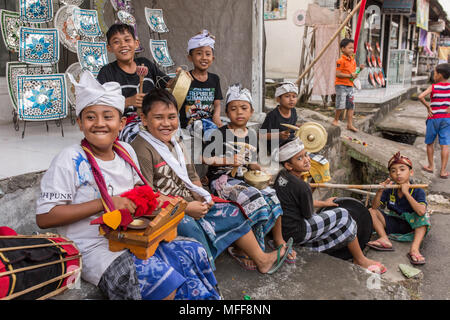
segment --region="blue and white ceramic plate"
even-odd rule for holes
[[[153,32],[162,33],[169,32],[169,30],[164,21],[162,9],[154,9],[146,7],[145,8],[145,13],[146,21],[150,28]]]
[[[174,63],[170,55],[168,50],[167,41],[165,40],[158,40],[150,39],[150,48],[154,61],[159,65],[163,67],[169,67],[174,65]]]
[[[34,64],[53,64],[59,62],[59,51],[58,30],[53,28],[51,29],[40,29],[25,27],[20,27],[19,54],[18,61]]]
[[[17,77],[20,75],[45,74],[57,73],[57,66],[55,63],[54,65],[42,66],[31,65],[21,62],[14,61],[6,63],[6,74],[8,85],[8,90],[10,98],[12,102],[13,107],[17,110]]]
[[[6,48],[10,51],[15,52],[19,51],[19,41],[20,35],[19,30],[23,23],[20,19],[19,13],[2,9],[0,10],[1,22],[1,30],[4,43]]]
[[[53,19],[53,4],[52,0],[19,0],[20,13],[20,17],[22,21],[32,23],[39,23],[48,22]]]
[[[80,35],[91,37],[96,37],[102,34],[98,20],[98,15],[96,10],[79,9],[78,7],[73,10],[73,18],[75,27]]]
[[[18,115],[20,120],[33,121],[52,120],[64,118],[67,116],[67,107],[66,84],[64,74],[51,74],[47,75],[19,75],[18,78],[17,88],[18,96]]]
[[[100,70],[102,66],[106,65],[108,62],[106,44],[105,42],[97,42],[81,41],[77,41],[77,50],[78,60],[80,63],[83,70],[88,70],[92,72],[96,76]]]

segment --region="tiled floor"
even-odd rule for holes
[[[27,122],[24,138],[22,140],[23,123],[20,123],[20,127],[19,131],[15,131],[12,124],[0,125],[0,145],[2,149],[0,153],[0,179],[2,179],[27,173],[43,171],[48,168],[53,157],[59,153],[64,147],[81,142],[82,135],[77,125],[72,126],[67,118],[63,123],[64,137],[61,134],[61,128],[56,126],[55,121],[48,121],[49,129],[48,133],[46,130],[45,122]]]

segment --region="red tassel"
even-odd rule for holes
[[[145,186],[140,186],[130,190],[122,194],[121,197],[125,197],[129,199],[134,202],[136,206],[136,210],[134,214],[135,217],[139,217],[145,215],[151,215],[158,205],[158,201],[159,193],[155,193],[150,186],[143,185]]]

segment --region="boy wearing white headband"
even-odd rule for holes
[[[57,228],[58,233],[74,241],[82,255],[82,278],[96,286],[110,299],[157,299],[220,299],[214,287],[217,283],[214,277],[208,260],[200,256],[207,254],[199,243],[175,240],[169,243],[161,242],[153,256],[146,260],[139,259],[126,250],[115,252],[110,251],[108,241],[104,236],[99,234],[99,226],[90,223],[103,215],[106,210],[104,206],[105,193],[110,196],[112,210],[128,209],[131,214],[135,214],[136,204],[121,194],[143,183],[139,175],[139,167],[135,151],[126,143],[118,143],[116,139],[126,120],[122,115],[125,105],[125,99],[122,94],[119,83],[108,82],[101,85],[90,72],[85,72],[81,75],[79,84],[69,75],[75,86],[77,122],[85,137],[81,143],[67,147],[56,156],[41,181],[41,193],[37,202],[36,221],[40,228]],[[177,251],[177,259],[186,259],[186,263],[196,267],[185,267],[166,259]],[[187,251],[198,252],[198,255],[189,255]]]
[[[185,101],[180,109],[180,125],[182,129],[187,129],[191,135],[194,135],[194,131],[199,134],[205,133],[209,130],[222,126],[220,117],[221,107],[221,100],[223,99],[219,76],[213,73],[207,72],[215,59],[214,55],[215,37],[210,34],[208,30],[203,30],[202,32],[192,37],[188,42],[187,52],[188,54],[187,58],[193,65],[193,69],[189,71],[193,79],[186,97]]]
[[[275,179],[274,187],[283,209],[282,232],[284,237],[292,237],[295,243],[314,251],[321,252],[336,246],[346,245],[353,256],[354,263],[375,272],[382,273],[386,272],[386,268],[379,262],[366,258],[360,248],[357,236],[357,225],[345,208],[341,208],[333,201],[335,197],[329,198],[324,201],[313,200],[311,186],[303,180],[303,174],[310,170],[310,159],[301,140],[297,138],[289,141],[280,147],[279,154],[279,160],[283,167]],[[314,212],[314,207],[336,207],[319,213]]]
[[[270,233],[273,237],[273,247],[284,246],[286,242],[281,235],[281,217],[283,213],[274,189],[267,187],[261,190],[247,184],[242,176],[249,170],[261,171],[261,166],[257,163],[258,157],[257,151],[258,143],[258,138],[255,130],[246,126],[253,112],[253,101],[249,90],[236,84],[229,87],[226,96],[226,105],[225,109],[230,122],[212,133],[211,142],[204,148],[204,163],[209,165],[207,175],[211,191],[219,197],[239,203],[243,207],[250,219],[252,228],[261,248],[265,250],[265,236]],[[243,252],[238,248],[230,248],[228,252],[246,268],[255,268],[254,262]],[[287,263],[295,263],[296,254],[294,250],[288,254]],[[249,147],[239,147],[236,143],[246,143]],[[240,149],[246,150],[242,155]]]
[[[159,89],[155,89],[144,98],[142,119],[144,127],[132,143],[142,167],[142,171],[148,182],[163,194],[182,197],[188,202],[183,219],[178,226],[177,232],[181,236],[193,238],[202,243],[208,252],[208,257],[212,265],[217,257],[233,243],[241,248],[256,262],[256,268],[262,273],[272,274],[282,266],[290,248],[285,249],[281,247],[267,254],[259,247],[251,228],[250,224],[239,206],[213,196],[203,188],[195,169],[186,154],[184,143],[175,137],[179,124],[177,103],[174,97],[169,92]]]
[[[279,139],[279,146],[288,139],[294,139],[294,131],[283,126],[282,123],[285,124],[296,125],[298,118],[295,108],[298,97],[298,86],[291,82],[284,82],[275,90],[275,97],[278,104],[276,108],[268,113],[261,127],[268,132],[265,134],[261,134],[261,139],[268,139],[267,148],[271,154],[271,140]]]

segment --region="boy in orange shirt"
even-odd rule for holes
[[[336,100],[335,104],[336,106],[335,117],[332,123],[333,125],[337,126],[339,121],[342,110],[347,109],[347,128],[354,132],[358,131],[353,125],[354,105],[353,98],[354,100],[353,80],[357,77],[356,68],[356,62],[353,56],[354,50],[354,40],[345,38],[340,43],[340,48],[342,52],[342,56],[337,60],[336,67],[336,78],[335,82],[336,92]],[[362,64],[361,69],[364,67]]]

